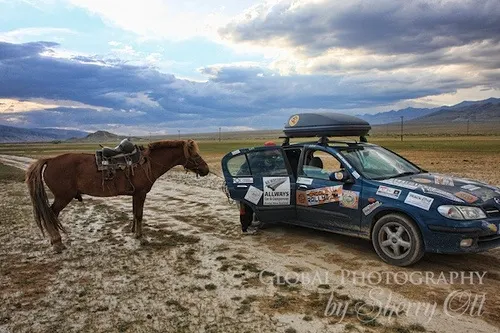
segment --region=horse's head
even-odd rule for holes
[[[186,160],[183,166],[185,170],[188,170],[193,172],[200,176],[206,176],[209,172],[209,168],[207,164],[200,155],[198,146],[196,142],[192,140],[187,140],[184,145],[184,149]]]

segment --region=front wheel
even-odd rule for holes
[[[401,214],[394,213],[382,217],[376,222],[371,235],[372,243],[378,256],[387,263],[397,266],[409,266],[419,261],[424,256],[424,244],[419,230],[415,223],[407,217]]]

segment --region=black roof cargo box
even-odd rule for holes
[[[290,138],[297,137],[320,137],[357,136],[361,137],[366,136],[371,129],[371,127],[369,123],[357,117],[336,113],[328,113],[306,113],[296,114],[290,117],[284,129],[285,136]]]

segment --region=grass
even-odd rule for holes
[[[21,170],[17,168],[0,163],[0,181],[5,182],[10,181],[19,182],[23,182],[24,180],[24,172]]]

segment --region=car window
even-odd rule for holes
[[[337,158],[330,154],[326,152],[318,150],[311,150],[306,153],[302,170],[301,175],[308,177],[313,178],[328,180],[331,173],[342,170],[342,166],[340,162]]]
[[[241,154],[243,155],[238,155],[232,158],[227,162],[227,166],[228,170],[232,177],[233,176],[247,176],[251,175],[249,165],[246,157],[245,154]]]
[[[267,149],[269,150],[257,151],[247,153],[247,155],[250,167],[251,173],[254,176],[261,176],[265,175],[272,176],[287,176],[288,172],[282,150],[280,149]]]

